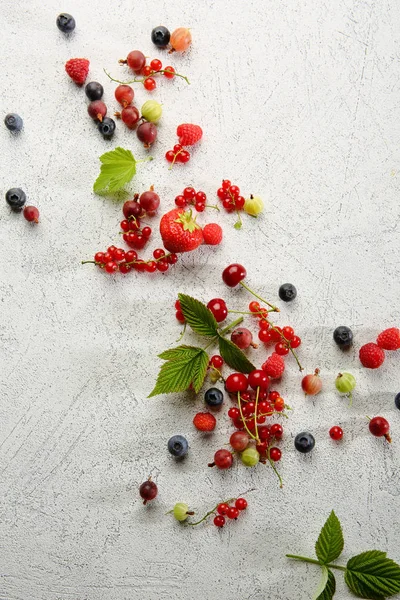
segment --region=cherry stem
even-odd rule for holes
[[[252,439],[257,440],[256,436],[253,435],[247,426],[246,420],[243,414],[241,403],[241,398],[240,391],[237,392],[238,405],[240,413],[241,418],[243,422],[244,427],[246,431]]]
[[[276,331],[280,335],[282,339],[288,347],[295,359],[298,365],[300,372],[304,370],[294,349],[291,347],[290,340],[287,339],[282,332],[277,329],[269,320],[268,322],[272,330]]]
[[[342,571],[346,571],[346,567],[338,565],[332,564],[326,564],[322,565],[318,560],[305,557],[296,555],[288,554],[287,553],[285,557],[309,563],[327,567],[328,568],[337,569]]]
[[[257,294],[252,290],[242,281],[238,282],[248,291],[254,296],[260,300],[264,303],[271,307],[272,311],[275,312],[280,312],[279,308],[276,307],[267,301]]]
[[[150,75],[139,78],[134,78],[133,80],[127,81],[121,81],[114,78],[103,68],[104,73],[109,77],[109,79],[115,82],[119,83],[123,85],[128,85],[132,83],[143,83],[146,79],[160,73],[171,73],[171,71],[163,69],[161,69],[150,74]],[[191,84],[187,77],[183,75],[176,72],[174,72],[174,76],[177,76],[183,79],[188,83],[186,84]],[[121,63],[124,64],[126,63]]]
[[[268,447],[267,456],[267,458],[273,470],[277,476],[279,480],[281,490],[283,487],[283,483],[282,478],[275,466],[274,461],[271,459],[270,454],[270,447]]]

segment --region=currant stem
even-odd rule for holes
[[[242,227],[242,220],[240,216],[240,214],[238,210],[236,210],[236,211],[238,218],[238,219],[234,226],[236,230],[237,229],[241,229]]]
[[[260,387],[258,385],[257,389],[255,402],[254,419],[254,423],[256,435],[256,438],[255,438],[258,443],[260,443],[260,442],[257,425],[257,410],[258,406],[259,398]]]
[[[205,207],[207,208],[211,208],[216,209],[219,213],[220,211],[220,210],[218,206],[216,205],[210,205],[206,204]]]
[[[101,265],[103,264],[92,260],[87,260],[85,261],[81,261],[82,266],[83,265],[86,264],[90,264]]]
[[[186,522],[186,525],[195,526],[201,523],[211,515],[214,514],[217,509],[219,505],[219,504],[224,503],[228,504],[237,500],[238,497],[243,496],[255,490],[257,488],[251,488],[235,497],[220,501],[212,510],[208,511],[204,517],[198,521],[193,523],[194,522]]]
[[[183,150],[179,150],[174,156],[174,158],[168,170],[172,170],[173,167],[176,161],[178,155],[183,152]]]
[[[238,282],[248,291],[254,296],[260,300],[264,303],[271,307],[272,311],[275,312],[280,312],[279,308],[276,307],[267,301],[257,294],[252,290],[242,281]]]
[[[289,558],[312,564],[315,564],[321,566],[325,566],[328,568],[335,569],[343,571],[346,571],[346,567],[338,565],[332,564],[321,564],[318,560],[305,557],[296,555],[286,554],[286,557]]]
[[[241,402],[241,398],[240,391],[238,391],[237,393],[239,412],[240,410],[240,415],[244,425],[246,431],[252,439],[256,440],[257,439],[251,432],[247,426],[246,420],[243,414],[242,409]]]
[[[282,478],[275,466],[274,461],[271,459],[270,454],[270,447],[268,447],[267,456],[269,462],[273,470],[277,476],[279,480],[281,490],[283,487],[283,483]]]
[[[134,78],[133,80],[127,81],[121,81],[114,78],[103,68],[104,73],[109,77],[109,79],[113,81],[121,84],[126,85],[133,83],[142,83],[148,78],[160,73],[171,73],[170,71],[162,69],[154,72],[147,76],[140,78]],[[174,75],[179,77],[183,79],[188,83],[186,84],[191,84],[187,77],[181,74],[175,72]],[[122,62],[122,64],[127,64],[124,62]]]
[[[270,325],[271,329],[272,329],[278,333],[279,333],[282,339],[287,345],[289,349],[294,357],[298,365],[300,372],[304,370],[298,358],[297,354],[293,348],[291,347],[290,340],[289,340],[284,336],[282,332],[277,329],[272,323],[268,321]]]

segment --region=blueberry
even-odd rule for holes
[[[17,114],[13,113],[8,113],[10,114],[7,114],[4,120],[5,126],[6,124],[7,129],[13,132],[18,132],[22,129],[23,125],[23,121],[21,117]]]
[[[115,131],[116,125],[114,120],[110,118],[106,117],[102,119],[102,121],[98,123],[98,128],[102,135],[107,138],[111,138],[113,135]]]
[[[400,393],[398,393],[395,398],[395,405],[400,411]]]
[[[6,193],[5,198],[6,196],[6,201],[9,205],[13,211],[17,212],[21,211],[26,201],[26,196],[23,190],[19,188],[10,188]]]
[[[340,326],[335,329],[333,334],[333,338],[337,345],[343,348],[348,347],[352,344],[353,340],[353,334],[351,330],[345,326]]]
[[[185,456],[188,451],[188,443],[185,437],[180,435],[176,435],[171,437],[168,441],[168,450],[173,456],[177,457],[181,457]]]
[[[209,388],[205,393],[205,397],[204,395],[205,402],[209,407],[213,408],[217,408],[221,406],[223,402],[224,397],[222,391],[217,388]]]
[[[75,28],[76,25],[75,20],[70,14],[66,13],[62,13],[58,15],[56,22],[58,29],[64,33],[68,33],[72,32]]]
[[[297,450],[302,453],[308,453],[314,448],[315,444],[315,440],[312,434],[308,432],[300,432],[296,437],[294,443]]]
[[[170,40],[171,35],[169,31],[166,27],[162,26],[158,26],[153,29],[151,35],[152,42],[157,46],[159,47],[163,47],[167,46]]]
[[[286,302],[287,302],[291,301],[295,299],[297,295],[297,291],[294,285],[289,283],[285,283],[280,286],[279,291],[279,295],[280,299]]]
[[[96,82],[89,82],[85,87],[85,92],[87,97],[92,101],[100,100],[102,98],[104,91],[103,87],[100,83]]]

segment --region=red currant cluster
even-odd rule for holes
[[[245,202],[245,198],[240,195],[240,189],[237,185],[232,185],[229,180],[223,180],[220,188],[218,189],[217,194],[218,198],[222,201],[223,206],[228,213],[242,210],[244,206]]]
[[[188,79],[181,75],[177,74],[172,66],[166,66],[163,70],[162,62],[158,59],[151,60],[150,64],[146,66],[146,57],[141,51],[135,50],[128,54],[127,58],[119,61],[120,64],[127,64],[137,75],[141,75],[144,77],[138,79],[136,78],[131,82],[138,82],[142,83],[145,89],[152,92],[157,86],[155,76],[163,74],[166,79],[173,79],[176,75],[185,79]]]
[[[84,261],[84,263],[91,262],[102,268],[108,273],[114,273],[117,271],[126,274],[132,270],[143,272],[152,273],[156,271],[165,272],[169,269],[169,266],[175,264],[178,258],[176,254],[166,254],[164,249],[156,249],[153,253],[154,260],[145,261],[139,258],[137,252],[133,250],[125,252],[123,249],[110,246],[105,253],[101,252],[96,253],[94,257],[94,261]]]
[[[188,150],[184,149],[181,144],[176,144],[173,149],[166,152],[165,157],[167,161],[171,163],[170,170],[176,162],[185,163],[189,161],[191,156]]]
[[[260,305],[256,300],[249,303],[249,310],[253,315],[259,319],[259,331],[258,336],[260,341],[266,343],[276,343],[275,348],[276,353],[281,356],[285,356],[289,353],[291,349],[297,349],[301,344],[301,338],[295,334],[294,330],[291,326],[280,327],[272,325],[268,319],[268,310]]]
[[[229,505],[229,504],[225,502],[218,504],[216,511],[218,513],[214,518],[213,522],[215,526],[222,528],[226,522],[226,518],[232,520],[236,520],[239,516],[241,512],[247,508],[248,504],[246,498],[237,498],[233,505]]]
[[[205,210],[207,197],[203,191],[197,191],[192,187],[186,187],[180,195],[176,196],[175,201],[176,206],[180,208],[184,208],[189,205],[193,205],[197,212],[202,212]]]

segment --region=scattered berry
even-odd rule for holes
[[[94,101],[99,100],[102,98],[104,91],[103,87],[100,83],[96,82],[89,82],[85,87],[85,93],[89,100]]]
[[[145,79],[143,83],[144,88],[148,91],[153,91],[156,87],[156,81],[153,77],[149,77]]]
[[[236,431],[231,434],[230,439],[230,444],[235,451],[242,452],[248,447],[250,439],[248,433],[244,431]]]
[[[173,79],[175,76],[175,69],[171,66],[166,66],[164,70],[164,76],[168,79]]]
[[[378,416],[373,418],[369,422],[369,429],[372,434],[377,437],[382,437],[383,435],[390,444],[391,440],[389,433],[390,426],[388,421],[383,417]]]
[[[190,146],[196,144],[202,138],[203,132],[200,126],[192,124],[182,124],[177,127],[177,135],[179,139],[179,143],[183,146]]]
[[[101,122],[105,116],[107,112],[107,108],[104,102],[100,100],[98,100],[91,102],[88,106],[88,113],[91,118],[95,120],[97,120]]]
[[[217,507],[217,512],[218,514],[223,516],[226,515],[229,509],[229,505],[226,503],[220,503]]]
[[[115,98],[120,105],[124,108],[130,104],[133,100],[134,96],[134,92],[133,88],[125,84],[120,84],[115,90],[114,94]]]
[[[225,449],[220,449],[215,453],[214,458],[214,464],[220,469],[227,469],[231,467],[233,462],[233,458],[231,452]],[[208,466],[214,466],[212,464]]]
[[[76,24],[75,20],[73,16],[67,13],[62,13],[57,16],[56,23],[58,29],[64,33],[70,33],[75,29],[76,25]]]
[[[301,384],[302,388],[306,395],[312,395],[310,396],[317,395],[321,391],[322,387],[322,381],[319,375],[319,369],[315,369],[314,374],[309,374],[303,377]]]
[[[272,447],[269,451],[269,455],[270,459],[274,462],[278,462],[281,458],[282,457],[282,453],[280,449],[276,447]]]
[[[32,206],[25,206],[23,210],[23,215],[25,219],[29,222],[39,223],[39,211],[36,207]]]
[[[297,295],[297,291],[294,285],[289,283],[285,283],[280,286],[279,291],[279,296],[282,301],[287,302],[291,301],[295,299]]]
[[[247,508],[248,504],[246,499],[244,498],[237,498],[235,502],[235,507],[240,511],[244,510]]]
[[[160,199],[157,193],[156,194],[151,187],[150,190],[142,193],[140,196],[139,201],[140,205],[145,212],[150,213],[154,213],[158,208],[160,204]]]
[[[67,61],[65,65],[65,69],[67,73],[74,82],[78,85],[82,85],[85,83],[89,70],[89,66],[90,64],[88,60],[83,58],[75,58]]]
[[[140,118],[140,114],[136,107],[132,106],[127,106],[119,113],[115,113],[116,116],[120,116],[121,119],[128,128],[129,129],[134,129],[136,126]]]
[[[129,53],[126,60],[121,60],[120,63],[125,64],[126,62],[131,69],[137,73],[140,73],[146,62],[146,58],[142,52],[137,50],[134,50]]]
[[[187,252],[194,250],[203,242],[203,236],[201,228],[192,217],[192,212],[176,208],[164,214],[160,222],[160,232],[163,242],[164,247],[170,252],[176,253]]]
[[[393,327],[395,328],[390,328],[385,330],[378,335],[377,341],[377,345],[382,349],[391,351],[400,349],[400,329]]]
[[[150,68],[154,71],[156,72],[161,70],[162,68],[162,62],[158,59],[153,59],[150,63]]]
[[[26,201],[26,196],[23,190],[19,188],[12,188],[7,191],[5,195],[6,201],[10,207],[14,212],[20,212],[22,209]]]
[[[213,414],[206,412],[201,413],[197,413],[193,419],[193,423],[197,430],[206,432],[210,432],[214,430],[216,426],[216,419]]]
[[[114,134],[116,126],[114,120],[108,117],[104,117],[102,121],[98,123],[98,129],[102,135],[106,138],[111,138]]]
[[[17,132],[22,131],[21,130],[23,126],[23,121],[21,117],[17,114],[15,113],[8,113],[4,119],[4,121],[5,125],[9,131],[17,133]]]
[[[239,327],[232,332],[231,336],[231,340],[239,349],[243,350],[249,348],[250,346],[257,347],[257,345],[253,343],[253,338],[252,333],[248,329],[243,327]]]
[[[339,373],[335,381],[335,385],[337,390],[341,393],[349,395],[351,398],[351,392],[356,386],[356,382],[355,378],[352,374],[344,372],[346,373]]]
[[[226,521],[225,520],[224,516],[220,515],[216,515],[218,516],[215,516],[213,521],[215,526],[222,528],[225,524]]]
[[[332,439],[338,441],[336,440],[341,440],[343,436],[343,430],[338,426],[334,426],[329,430],[329,434]]]
[[[250,446],[243,451],[240,456],[241,460],[244,465],[248,467],[252,467],[258,464],[260,457],[259,452],[254,447]]]
[[[352,344],[353,340],[353,334],[351,330],[346,326],[339,326],[334,330],[333,334],[333,338],[335,342],[339,347],[344,348],[348,348]]]
[[[245,268],[241,265],[237,263],[234,263],[225,268],[222,274],[222,278],[225,284],[230,287],[235,287],[245,278],[247,273]]]
[[[303,432],[298,434],[295,438],[294,444],[296,449],[301,453],[308,453],[314,448],[315,444],[315,440],[312,434],[308,432]]]
[[[187,504],[182,502],[180,502],[175,504],[173,510],[173,514],[176,520],[182,522],[186,520],[189,514],[194,514],[189,512],[189,508]]]
[[[147,122],[143,122],[137,129],[137,136],[139,140],[143,143],[145,148],[149,148],[153,144],[157,137],[157,127],[153,123]]]
[[[165,47],[169,44],[171,35],[169,31],[166,27],[162,26],[158,26],[153,29],[151,33],[151,40],[156,46],[161,48]]]
[[[216,298],[208,301],[207,307],[213,314],[217,322],[223,322],[226,318],[228,314],[228,310],[226,304],[224,300],[220,298]]]
[[[267,360],[263,363],[262,368],[271,379],[280,379],[283,374],[285,369],[285,365],[284,361],[281,356],[274,352]]]
[[[374,369],[379,368],[383,363],[385,359],[385,353],[377,344],[373,343],[367,343],[360,348],[359,353],[359,357],[361,362],[363,366],[367,368]]]
[[[246,199],[244,205],[243,210],[248,214],[255,217],[262,212],[264,208],[264,204],[261,198],[259,197],[254,197],[252,194],[249,199]]]
[[[217,388],[209,388],[205,393],[204,399],[206,404],[211,408],[218,408],[222,405],[224,397],[222,391]]]
[[[189,447],[186,438],[181,435],[175,435],[168,440],[168,450],[173,456],[178,457],[182,457],[186,455]]]
[[[221,243],[223,236],[222,228],[217,224],[211,223],[206,225],[205,225],[203,229],[203,233],[204,243],[208,245],[218,245]]]
[[[139,491],[140,495],[144,501],[143,504],[145,504],[149,501],[153,499],[157,496],[158,490],[157,485],[154,482],[150,480],[150,479],[141,484]]]
[[[173,31],[170,38],[170,43],[173,50],[182,52],[188,49],[192,41],[192,37],[189,29],[181,27]]]
[[[215,355],[211,357],[210,361],[210,365],[211,365],[218,370],[222,368],[224,362],[221,356],[219,355]]]
[[[141,110],[142,117],[147,121],[155,123],[161,118],[162,114],[162,107],[160,103],[154,100],[148,100],[142,105]]]

